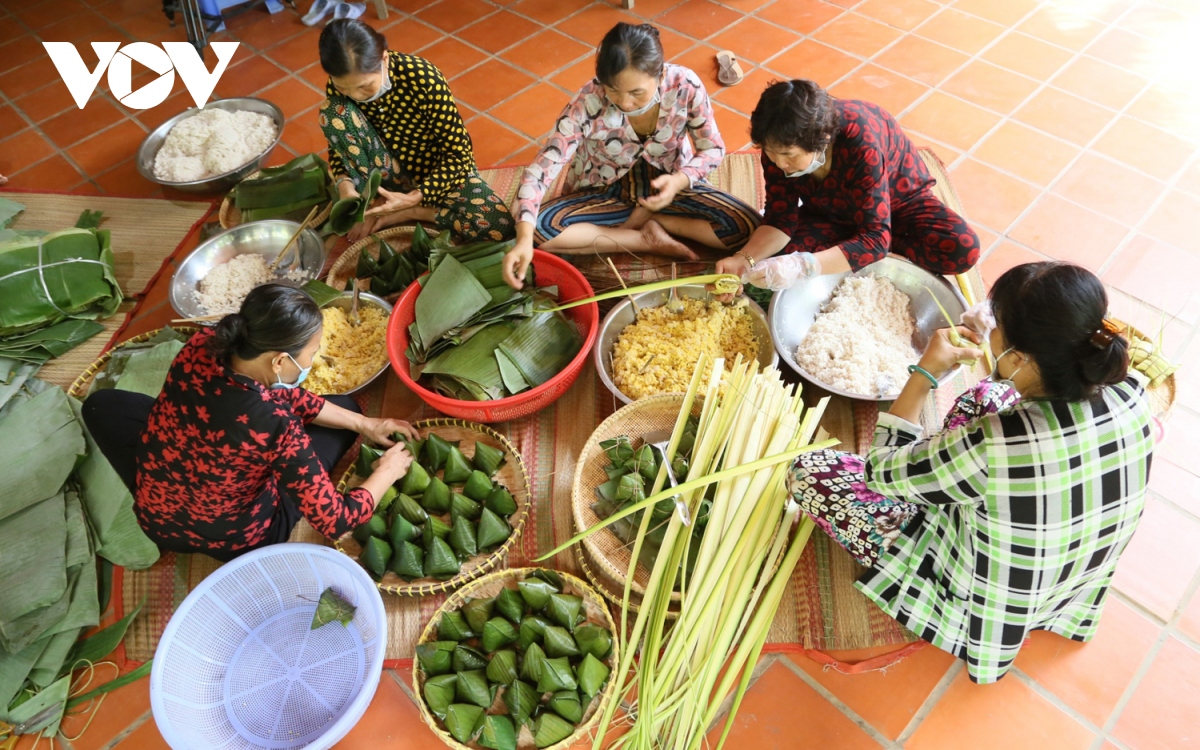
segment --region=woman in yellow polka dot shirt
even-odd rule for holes
[[[319,121],[329,145],[329,160],[341,198],[357,197],[371,171],[381,171],[380,200],[368,211],[366,220],[354,227],[347,236],[352,242],[391,225],[414,221],[432,222],[461,241],[510,240],[516,227],[506,206],[477,173],[471,142],[443,73],[422,57],[387,50],[384,36],[359,19],[340,19],[328,23],[319,38],[320,64],[329,77],[326,100],[320,108]]]

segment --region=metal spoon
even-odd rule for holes
[[[667,310],[674,314],[681,314],[686,308],[684,302],[680,300],[677,294],[677,287],[671,287],[670,294],[666,306]],[[672,281],[676,280],[676,263],[672,262],[671,267],[671,277]]]
[[[359,301],[360,287],[356,282],[353,286],[352,304],[348,316],[348,321],[352,327],[358,327],[361,323],[361,317],[359,313]]]

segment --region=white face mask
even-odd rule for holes
[[[1020,393],[1013,382],[1013,379],[1022,368],[1020,365],[1008,378],[1001,377],[999,370],[1000,360],[1008,354],[1014,351],[1014,347],[1010,347],[998,356],[994,357],[994,363],[992,371],[989,376],[990,380],[996,383],[1008,386],[1015,392]]]
[[[636,117],[647,113],[655,106],[659,103],[660,99],[658,92],[656,91],[654,96],[648,104],[634,111],[623,112],[628,117]]]
[[[812,174],[826,164],[825,149],[816,154],[808,166],[802,170],[790,173],[785,173],[785,177],[790,178],[796,178]]]
[[[296,359],[289,354],[285,352],[285,355],[295,364],[299,371],[297,379],[292,383],[287,383],[283,382],[280,374],[276,372],[276,382],[270,386],[274,389],[279,389],[290,390],[299,387],[306,379],[311,372],[312,366],[306,367],[300,366]]]
[[[382,65],[382,79],[380,87],[376,94],[365,100],[360,103],[369,103],[377,100],[387,93],[391,88],[388,70],[388,64],[386,56]]]

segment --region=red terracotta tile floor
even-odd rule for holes
[[[764,84],[785,77],[811,77],[840,95],[868,98],[889,107],[918,143],[934,148],[947,163],[969,219],[986,243],[981,271],[988,284],[1014,264],[1053,257],[1079,263],[1099,273],[1109,287],[1113,312],[1162,337],[1169,355],[1184,365],[1165,443],[1157,451],[1145,517],[1115,580],[1115,592],[1092,644],[1036,633],[1009,676],[994,686],[973,686],[958,661],[928,646],[884,671],[843,675],[802,654],[768,656],[730,732],[730,748],[907,748],[923,750],[994,748],[1177,750],[1200,744],[1200,526],[1200,293],[1200,231],[1200,88],[1195,85],[1200,4],[1193,0],[642,0],[623,10],[618,0],[391,0],[388,19],[365,16],[398,49],[427,56],[445,71],[471,132],[480,166],[525,163],[573,91],[591,76],[591,55],[602,34],[619,19],[659,24],[670,59],[692,66],[710,90],[726,143],[732,149],[748,146],[748,117]],[[112,96],[103,78],[83,116],[40,46],[42,41],[73,41],[94,66],[87,41],[160,41],[181,38],[152,0],[0,0],[0,169],[12,187],[155,196],[163,193],[137,175],[132,151],[149,130],[192,103],[178,80],[168,102],[150,110],[127,109]],[[321,146],[314,108],[324,93],[313,30],[298,22],[309,0],[273,16],[258,8],[237,17],[214,40],[242,42],[218,94],[267,96],[289,115],[277,161]],[[441,745],[418,719],[403,673],[385,672],[372,708],[341,748],[433,748]],[[84,736],[63,748],[164,748],[149,712],[144,681],[109,698]],[[720,88],[712,55],[721,48],[737,51],[747,78],[737,88]],[[845,663],[880,656],[877,650],[835,655]]]

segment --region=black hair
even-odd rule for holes
[[[1046,394],[1050,398],[1077,401],[1092,397],[1100,386],[1118,383],[1127,377],[1129,366],[1128,341],[1104,321],[1109,301],[1102,282],[1091,272],[1073,264],[1061,262],[1038,262],[1019,265],[1004,273],[995,283],[989,295],[994,315],[1008,346],[1031,357],[1038,367]]]
[[[276,283],[270,283],[253,288],[243,302],[239,312],[224,316],[215,327],[215,334],[208,343],[209,350],[219,361],[227,361],[233,354],[246,361],[266,352],[282,351],[296,358],[322,326],[323,318],[320,309],[313,299],[301,290]]]
[[[759,146],[767,145],[780,148],[797,147],[813,153],[823,150],[832,139],[841,122],[832,97],[820,86],[811,80],[798,79],[787,81],[773,81],[763,92],[750,118],[751,141]]]
[[[353,74],[365,74],[379,72],[382,66],[382,56],[387,47],[387,39],[368,24],[358,19],[336,19],[328,23],[321,32],[319,39],[319,55],[322,68],[328,75],[335,78]]]
[[[658,29],[650,24],[631,24],[620,22],[609,31],[600,43],[596,56],[596,77],[602,84],[611,86],[617,75],[627,68],[631,67],[647,75],[657,78],[661,75],[664,63],[664,55]]]

